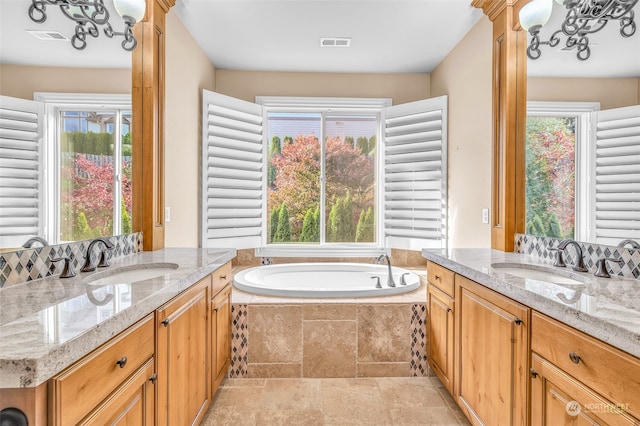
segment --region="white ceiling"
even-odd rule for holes
[[[338,72],[364,72],[381,73],[431,72],[482,16],[482,12],[470,6],[471,0],[178,0],[174,10],[218,69]],[[98,38],[90,38],[86,50],[76,51],[68,41],[40,41],[24,30],[57,30],[71,38],[74,26],[55,6],[47,6],[48,20],[42,24],[34,23],[28,16],[29,0],[0,0],[0,63],[121,68],[130,66],[130,54],[120,47],[121,37],[110,39],[101,33]],[[610,23],[605,29],[591,36],[593,46],[591,58],[584,62],[578,61],[573,53],[557,52],[547,46],[542,48],[542,57],[536,61],[528,60],[529,76],[640,76],[640,31],[628,40],[620,37],[616,23]],[[320,37],[351,37],[351,48],[320,48]],[[553,28],[559,28],[563,15],[563,9],[554,2],[554,14],[541,33],[547,39]],[[118,15],[112,10],[112,25],[117,32],[123,27]],[[640,17],[640,3],[636,7],[636,17]],[[106,0],[107,8],[112,9],[112,1]]]

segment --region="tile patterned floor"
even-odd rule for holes
[[[451,397],[436,377],[415,377],[393,378],[302,379],[226,379],[219,389],[202,423],[203,426],[224,425],[289,425],[304,426],[327,425],[343,426],[350,425],[465,425],[469,424]]]

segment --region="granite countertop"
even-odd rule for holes
[[[80,273],[74,278],[61,279],[57,276],[40,279],[0,289],[0,388],[36,387],[150,313],[198,281],[235,257],[235,249],[210,249],[168,248],[156,251],[136,253],[113,261],[111,266],[91,273]],[[91,279],[108,275],[122,268],[135,268],[141,265],[154,266],[178,266],[168,273],[155,278],[137,282],[102,285],[87,284]]]
[[[640,358],[640,280],[627,279],[618,277],[606,278],[597,278],[591,273],[579,273],[572,271],[571,267],[563,268],[552,267],[552,263],[523,254],[505,252],[489,249],[454,249],[446,251],[425,249],[421,252],[424,257],[499,293],[635,356]],[[511,275],[492,265],[501,264],[519,264],[543,266],[550,268],[559,275],[574,279],[584,284],[564,285]]]

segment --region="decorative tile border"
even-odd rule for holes
[[[410,375],[414,377],[423,377],[428,375],[428,369],[426,349],[426,304],[414,304],[412,307],[411,330],[411,350]]]
[[[71,258],[71,264],[76,272],[81,267],[90,240],[21,250],[12,252],[0,253],[0,288],[54,275],[62,272],[64,262],[52,263],[51,258],[66,256]],[[133,233],[116,236],[107,238],[116,246],[110,253],[111,260],[142,251],[142,233]],[[94,259],[98,254],[101,247],[94,247]]]
[[[234,304],[232,306],[232,348],[230,368],[228,374],[230,378],[248,378],[248,305]]]
[[[582,242],[578,242],[582,250],[585,265],[591,272],[595,272],[598,259],[605,257],[621,258],[625,263],[621,266],[614,262],[608,262],[610,273],[628,278],[640,279],[640,250],[588,243]],[[550,251],[548,247],[557,247],[562,239],[547,237],[543,237],[526,234],[516,234],[514,242],[515,244],[514,252],[526,254],[546,260],[553,260],[555,255],[554,252]],[[565,252],[565,261],[573,263],[576,255],[575,248],[570,245]]]

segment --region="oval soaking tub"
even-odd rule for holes
[[[387,286],[388,266],[384,265],[357,263],[291,263],[259,266],[241,271],[234,276],[234,286],[240,290],[255,294],[275,296],[328,298],[326,297],[366,297],[390,295],[408,292],[417,289],[420,285],[420,280],[417,274],[401,268],[392,267],[392,273],[396,286],[392,287]],[[401,277],[404,273],[406,285],[400,285]],[[374,277],[379,277],[382,288],[376,288],[377,279]]]

